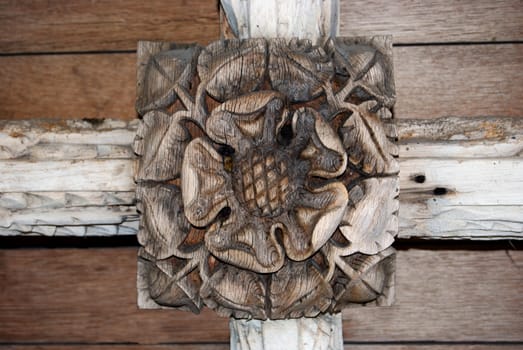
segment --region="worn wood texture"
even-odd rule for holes
[[[314,318],[305,318],[269,321],[252,320],[244,320],[230,319],[229,323],[231,335],[231,350],[285,350],[289,349],[312,350],[343,350],[342,323],[341,313],[332,315],[330,314],[319,315]]]
[[[92,2],[59,0],[51,1],[0,1],[0,53],[94,51],[135,50],[137,40],[175,40],[179,42],[196,42],[207,43],[219,37],[219,22],[218,7],[215,2],[203,0],[189,1],[170,1],[156,0],[145,3],[135,0],[117,0]]]
[[[108,1],[89,3],[78,1],[54,0],[50,2],[36,1],[1,1],[0,6],[0,52],[44,52],[126,50],[135,50],[137,40],[168,40],[180,42],[195,42],[206,43],[219,38],[217,2],[201,0],[191,2],[158,0],[144,4],[139,1]],[[521,3],[516,0],[496,1],[473,1],[457,2],[435,1],[427,2],[402,0],[393,2],[340,0],[341,35],[348,36],[359,35],[392,34],[398,43],[449,42],[520,41],[523,35]]]
[[[221,18],[221,36],[228,39],[233,38],[240,39],[263,38],[292,38],[307,39],[316,43],[326,38],[339,36],[339,0],[292,1],[284,1],[270,0],[245,2],[240,0],[220,0]]]
[[[256,39],[217,41],[205,47],[172,45],[155,42],[141,42],[138,51],[137,111],[143,118],[133,147],[140,157],[136,174],[138,209],[142,216],[138,237],[142,247],[138,274],[140,307],[176,307],[197,312],[205,305],[221,315],[238,318],[277,319],[312,317],[325,312],[339,312],[344,306],[370,304],[389,305],[393,298],[394,251],[390,248],[398,229],[398,177],[397,146],[393,143],[396,133],[390,109],[395,101],[390,37],[336,38],[318,44],[296,39]]]
[[[115,344],[93,345],[86,344],[68,345],[61,345],[58,347],[55,345],[19,345],[3,344],[1,349],[10,350],[101,350],[105,350],[109,347],[116,350],[172,350],[173,348],[177,350],[230,350],[230,344],[203,344],[199,343],[193,344],[178,344],[169,344],[157,345],[153,344],[143,345],[125,344],[127,345]],[[421,346],[423,350],[447,350],[451,349],[470,350],[519,350],[523,349],[523,345],[510,343],[509,344],[492,342],[487,345],[474,345],[458,343],[445,343],[445,345],[423,344],[397,344],[393,345],[383,344],[377,344],[370,342],[367,344],[358,344],[350,343],[344,345],[343,349],[348,350],[418,350]]]
[[[393,52],[396,88],[398,100],[395,106],[395,117],[399,119],[414,118],[431,118],[451,116],[500,116],[519,117],[523,115],[523,84],[523,44],[500,44],[494,45],[395,47]],[[137,117],[134,108],[136,72],[136,54],[78,55],[49,55],[0,57],[0,119],[56,118],[114,118],[131,120]]]
[[[107,120],[97,123],[90,121],[4,121],[0,123],[0,173],[3,179],[13,179],[13,183],[2,182],[9,190],[0,194],[0,234],[5,235],[33,234],[50,235],[99,235],[136,234],[138,226],[132,172],[135,162],[131,146],[137,127],[137,121],[129,122]],[[401,160],[400,237],[498,239],[519,239],[523,237],[521,191],[521,157],[523,149],[523,121],[519,118],[444,118],[436,120],[398,120],[397,125]],[[48,176],[56,176],[47,169],[46,176],[37,176],[27,183],[19,183],[15,172],[4,164],[19,163],[42,175],[46,162],[60,160],[67,165],[67,171],[76,174],[74,180],[68,178],[52,193],[42,183],[49,183]],[[94,172],[106,175],[104,190],[86,191],[86,185],[92,182],[89,172],[75,171],[78,160],[80,165],[90,162],[88,168],[96,169],[103,164],[104,168]],[[112,160],[125,163],[127,177],[120,176],[117,181],[109,175]],[[500,186],[492,187],[492,181],[498,181]],[[17,187],[27,188],[22,193]],[[450,174],[447,168],[455,171]]]
[[[205,309],[200,315],[169,310],[139,310],[136,306],[136,260],[137,248],[121,248],[91,249],[46,249],[0,250],[0,276],[3,281],[0,302],[0,342],[32,344],[45,342],[66,344],[137,343],[143,344],[190,343],[197,339],[200,343],[229,342],[228,321]],[[383,308],[360,308],[343,311],[344,341],[361,342],[429,342],[470,342],[523,341],[523,299],[521,294],[523,255],[522,251],[456,250],[426,250],[411,249],[399,251],[397,257],[397,299],[394,306]]]
[[[341,0],[340,5],[340,35],[377,35],[392,34],[395,43],[415,44],[422,43],[452,43],[475,42],[520,41],[523,37],[523,14],[521,2],[517,0],[493,1],[486,0],[446,1],[442,0],[430,1],[411,1],[407,0],[391,1],[363,1]]]

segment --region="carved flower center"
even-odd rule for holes
[[[246,207],[250,213],[257,216],[270,217],[274,217],[280,215],[285,209],[291,186],[289,179],[287,164],[279,157],[277,153],[263,154],[255,149],[240,160],[235,173],[235,182],[237,185],[238,198],[244,202]]]

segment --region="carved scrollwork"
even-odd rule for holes
[[[197,46],[183,47],[154,43],[142,43],[140,48],[137,111],[144,116],[135,141],[135,152],[141,156],[136,174],[138,207],[141,212],[139,281],[142,306],[180,307],[197,312],[204,304],[225,316],[240,318],[276,319],[315,316],[319,313],[339,310],[346,305],[375,303],[382,304],[391,297],[394,252],[390,247],[397,232],[398,192],[398,162],[390,111],[395,97],[392,77],[391,44],[389,38],[378,37],[367,39],[336,38],[319,47],[305,40],[263,39],[220,41],[203,48]]]

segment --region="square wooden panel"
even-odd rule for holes
[[[138,54],[137,110],[143,118],[133,147],[140,158],[136,176],[138,207],[142,215],[138,238],[141,245],[138,269],[139,307],[176,307],[197,312],[205,305],[222,315],[238,318],[276,319],[314,316],[326,312],[336,312],[347,306],[375,304],[388,306],[393,300],[394,250],[390,247],[398,230],[398,171],[396,136],[391,110],[395,100],[390,37],[336,38],[316,46],[305,40],[261,39],[217,41],[205,47],[151,42],[140,43]]]

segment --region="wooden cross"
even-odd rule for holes
[[[398,229],[398,149],[394,142],[396,131],[391,112],[395,99],[392,65],[392,42],[389,37],[337,38],[336,1],[303,4],[299,1],[277,2],[223,1],[225,12],[224,33],[232,33],[233,39],[212,43],[206,47],[142,41],[138,49],[137,110],[143,119],[133,149],[141,156],[136,174],[138,209],[142,214],[138,238],[141,245],[138,269],[139,307],[173,307],[198,312],[204,305],[231,319],[231,347],[239,349],[342,349],[340,309],[354,305],[389,305],[393,298],[394,270],[394,251],[390,246]]]

